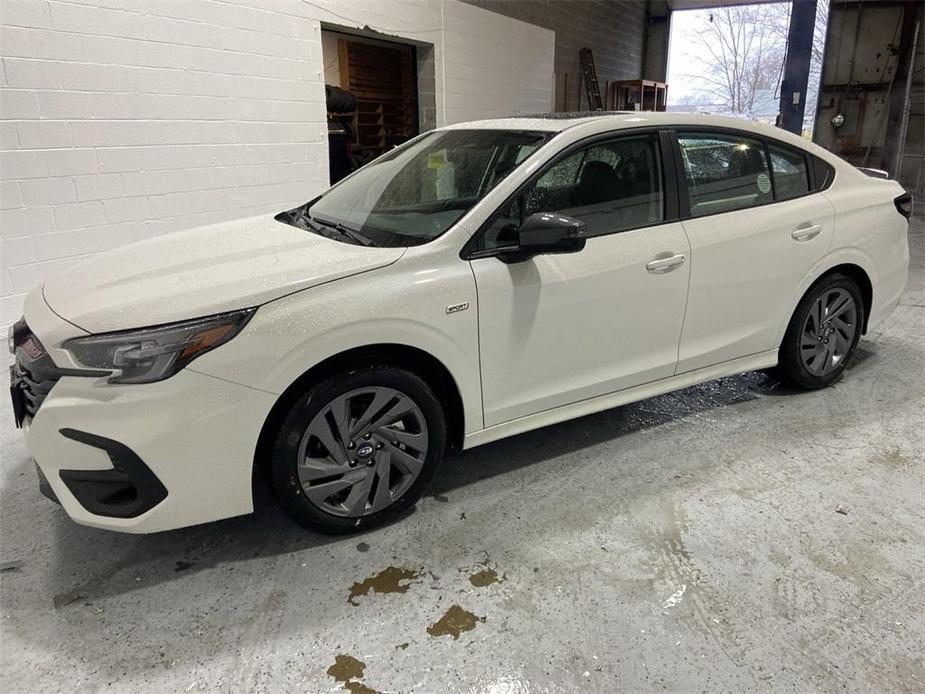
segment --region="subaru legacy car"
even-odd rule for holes
[[[102,254],[53,278],[27,296],[23,318],[10,329],[11,387],[15,416],[37,465],[40,488],[80,524],[128,532],[160,531],[252,512],[254,479],[266,478],[282,509],[308,528],[335,533],[367,528],[407,511],[423,493],[448,449],[460,450],[726,375],[773,367],[799,389],[823,388],[841,377],[862,335],[887,317],[899,302],[908,268],[907,222],[913,201],[896,182],[867,175],[833,155],[782,130],[728,118],[670,113],[616,113],[518,117],[459,124],[425,133],[363,167],[318,197],[286,211],[169,234]]]

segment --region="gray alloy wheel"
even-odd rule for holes
[[[420,407],[408,395],[390,387],[370,386],[351,390],[331,400],[315,414],[301,438],[297,455],[298,479],[306,498],[316,507],[329,514],[346,518],[360,518],[386,509],[412,486],[423,468],[427,455],[429,439],[426,420]]]
[[[833,287],[820,295],[812,305],[804,321],[800,335],[800,359],[805,369],[814,376],[825,377],[835,371],[844,361],[853,347],[858,329],[858,310],[854,299],[848,291],[839,287]]]

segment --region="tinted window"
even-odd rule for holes
[[[823,190],[830,185],[834,177],[834,169],[827,163],[816,157],[812,157],[815,177],[815,190]]]
[[[584,221],[587,225],[586,234],[591,237],[644,226],[664,220],[664,198],[662,190],[662,175],[656,134],[615,139],[579,150],[550,167],[503,209],[481,238],[479,248],[483,250],[513,245],[517,240],[517,228],[529,215],[540,212],[557,212]]]
[[[769,143],[769,151],[774,180],[775,200],[784,200],[804,195],[810,190],[806,158],[801,152]]]
[[[772,201],[772,188],[768,165],[762,142],[744,136],[716,134],[681,133],[679,137],[688,189],[691,216],[695,217],[750,207]]]

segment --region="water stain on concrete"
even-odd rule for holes
[[[505,579],[503,577],[499,577],[495,569],[489,568],[485,568],[469,576],[469,580],[472,585],[476,587],[486,587],[492,584],[501,582]]]
[[[902,468],[911,464],[911,460],[896,447],[888,451],[881,451],[869,458],[868,462],[872,464],[890,468]]]
[[[77,591],[71,591],[63,593],[57,594],[53,597],[53,604],[55,609],[59,609],[63,607],[86,598],[87,596]]]
[[[343,682],[343,688],[349,691],[353,694],[382,694],[376,690],[369,687],[358,680],[362,678],[365,668],[365,663],[349,655],[340,654],[335,656],[335,664],[328,668],[327,674],[334,678],[335,682]]]
[[[365,663],[349,655],[339,654],[335,656],[335,664],[328,668],[327,674],[332,677],[338,682],[347,682],[355,678],[357,679],[362,678],[365,667]]]
[[[472,613],[465,610],[458,605],[454,604],[447,611],[437,622],[427,627],[426,632],[432,636],[437,637],[445,635],[451,635],[454,640],[458,640],[460,633],[464,631],[470,631],[474,629],[478,622],[484,622],[486,617],[478,617]]]
[[[390,566],[378,573],[352,585],[347,600],[351,605],[358,606],[355,598],[365,595],[371,591],[377,593],[403,593],[407,592],[409,585],[401,581],[412,581],[418,578],[420,573],[418,570]]]

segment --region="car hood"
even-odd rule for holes
[[[402,257],[404,248],[372,248],[336,241],[277,221],[271,216],[260,216],[167,234],[102,253],[59,274],[45,284],[43,291],[46,302],[55,313],[83,330],[93,333],[155,325],[258,305],[307,288],[389,265]]]

